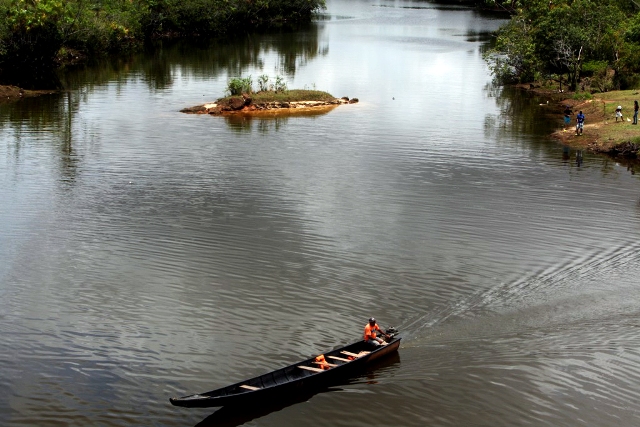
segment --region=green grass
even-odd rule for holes
[[[587,116],[587,124],[591,123],[596,125],[596,129],[592,130],[598,135],[598,143],[605,147],[611,147],[631,141],[633,141],[640,136],[640,125],[632,125],[628,119],[633,119],[633,100],[640,100],[640,90],[635,90],[613,91],[596,94],[593,99],[578,107],[578,109],[584,109]],[[618,105],[623,106],[623,114],[624,122],[616,122],[615,115],[615,110]],[[591,131],[590,129],[585,129],[585,131]]]
[[[588,92],[575,92],[572,97],[572,99],[580,101],[583,101],[588,100],[593,98],[592,94]]]
[[[282,92],[268,91],[262,91],[251,94],[253,104],[258,104],[272,102],[288,102],[311,101],[330,101],[336,98],[332,95],[323,91],[311,90],[295,89]],[[223,103],[233,98],[239,98],[239,96],[229,96],[218,100],[219,103]]]

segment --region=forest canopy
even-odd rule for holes
[[[640,80],[640,4],[635,0],[546,0],[511,1],[486,0],[485,4],[509,9],[513,13],[509,22],[499,30],[494,47],[484,54],[497,83],[521,83],[550,79],[566,82],[570,91],[585,87],[585,81],[592,92],[638,87]]]

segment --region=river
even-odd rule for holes
[[[310,426],[635,426],[640,408],[640,292],[640,184],[632,171],[610,159],[566,149],[546,137],[562,120],[559,110],[528,94],[493,87],[481,53],[503,20],[468,9],[414,1],[330,0],[323,17],[299,32],[244,37],[234,43],[170,44],[155,51],[65,73],[66,92],[0,106],[0,424],[4,426],[193,426],[197,425]],[[205,391],[280,367],[359,338],[369,316],[403,331],[400,354],[362,376],[327,391],[257,413],[175,408],[168,397]],[[230,76],[283,76],[290,88],[314,88],[361,100],[320,115],[272,119],[235,119],[182,113],[178,110],[222,97]]]

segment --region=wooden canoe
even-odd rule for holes
[[[359,341],[324,353],[325,360],[330,364],[324,369],[317,364],[314,357],[268,373],[208,392],[180,397],[169,398],[172,405],[184,407],[215,407],[245,404],[252,401],[258,401],[262,403],[274,402],[278,399],[290,394],[330,385],[338,381],[347,379],[359,373],[368,363],[386,356],[398,350],[401,337],[392,337],[386,345],[374,347],[363,341]]]

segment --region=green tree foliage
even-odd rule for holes
[[[231,96],[240,95],[244,93],[249,93],[249,94],[253,92],[253,83],[251,75],[243,78],[239,77],[230,79],[227,85],[227,90]]]
[[[6,19],[1,29],[2,33],[2,39],[0,53],[0,71],[6,72],[10,69],[18,75],[22,75],[31,80],[39,81],[48,74],[46,64],[52,63],[62,44],[62,38],[58,30],[56,23],[64,19],[65,15],[65,9],[62,0],[18,0],[10,2],[3,1],[0,5],[0,12]]]
[[[619,83],[622,75],[637,72],[640,65],[638,61],[638,44],[635,40],[640,39],[640,19],[633,2],[606,0],[531,0],[517,8],[510,22],[499,31],[495,48],[488,52],[485,56],[497,80],[501,82],[525,82],[534,80],[537,76],[550,75],[566,75],[571,90],[575,90],[580,79],[584,63],[597,61],[606,63],[604,74],[611,69],[615,74]]]
[[[109,52],[120,52],[137,48],[145,40],[157,37],[207,35],[222,36],[290,23],[308,22],[314,12],[324,8],[324,0],[68,0],[0,0],[0,16],[8,18],[0,20],[0,77],[15,81],[15,77],[25,76],[24,70],[35,70],[39,73],[52,68],[61,51],[81,51],[91,56]]]
[[[510,22],[501,29],[498,35],[495,48],[485,53],[485,57],[489,62],[492,72],[498,81],[505,83],[511,83],[535,80],[536,74],[541,67],[536,54],[534,35],[531,23],[526,19],[520,16],[515,16]]]

